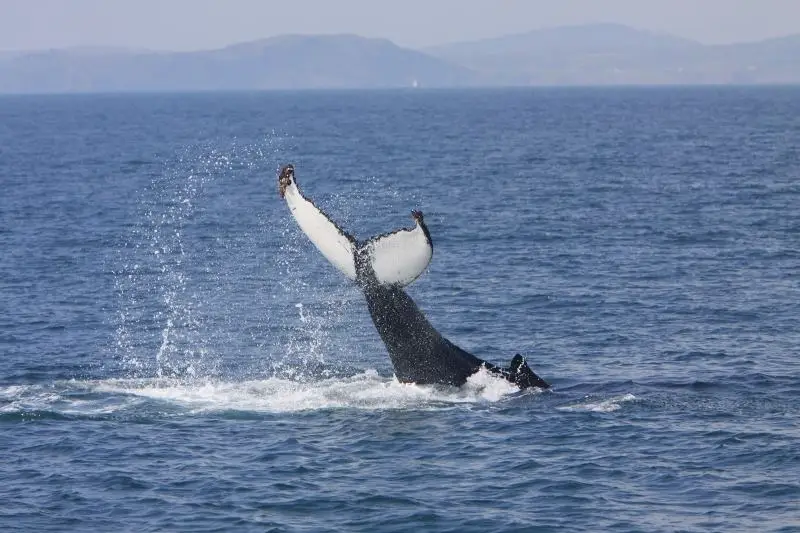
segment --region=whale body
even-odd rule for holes
[[[550,386],[531,370],[522,355],[516,354],[507,368],[498,367],[462,349],[444,337],[433,327],[413,300],[403,289],[421,275],[430,263],[433,252],[433,244],[422,213],[418,211],[411,211],[415,226],[410,229],[405,228],[360,241],[342,229],[323,211],[300,191],[295,178],[293,165],[284,165],[279,174],[279,191],[298,225],[324,257],[348,278],[355,282],[364,295],[372,321],[387,350],[397,378],[401,382],[461,386],[471,376],[483,368],[510,381],[522,389],[533,387],[545,389]]]

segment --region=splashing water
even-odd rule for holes
[[[114,351],[123,376],[137,381],[104,385],[118,393],[156,399],[163,396],[213,409],[220,397],[231,398],[230,409],[239,405],[283,409],[369,405],[390,407],[436,396],[439,392],[413,388],[380,378],[377,373],[359,374],[378,353],[382,363],[389,364],[375,335],[359,340],[360,331],[372,333],[359,292],[332,272],[285,213],[283,203],[274,199],[274,169],[280,164],[285,140],[272,136],[262,146],[190,147],[168,164],[140,196],[140,222],[120,254],[115,284],[120,298]],[[354,216],[368,203],[379,202],[395,218],[400,214],[397,190],[379,187],[374,176],[361,189],[329,192],[320,199],[350,227],[355,226]],[[465,398],[496,401],[517,388],[477,374],[464,389]],[[250,188],[249,203],[241,205],[242,190]],[[348,378],[342,377],[341,365],[348,367]]]
[[[29,385],[0,388],[0,415],[16,415],[39,416],[43,414],[90,417],[130,413],[192,414],[234,411],[256,413],[275,413],[344,408],[370,410],[401,409],[439,409],[466,403],[494,403],[519,393],[518,389],[506,381],[481,370],[462,387],[424,386],[400,383],[394,378],[382,377],[373,369],[352,376],[303,381],[273,377],[261,380],[228,381],[216,380],[189,380],[172,378],[120,379],[57,382],[51,385]]]
[[[310,367],[324,363],[328,357],[342,364],[360,356],[363,347],[344,332],[351,330],[350,318],[362,306],[359,292],[327,271],[324,263],[310,259],[315,252],[301,232],[290,221],[273,191],[273,174],[284,150],[284,138],[267,137],[264,146],[192,147],[164,166],[162,174],[154,179],[140,198],[140,224],[134,228],[129,242],[120,250],[115,282],[120,304],[116,317],[115,354],[123,375],[133,378],[243,378],[268,375],[301,376]],[[366,195],[336,194],[327,199],[347,216],[368,200]],[[250,204],[241,205],[242,189],[253,189]]]
[[[203,146],[188,148],[176,159],[166,164],[163,173],[153,180],[140,199],[140,224],[133,229],[130,241],[120,252],[120,267],[115,271],[117,292],[120,298],[115,339],[115,353],[124,373],[136,377],[195,377],[220,375],[227,350],[242,351],[241,341],[229,342],[235,333],[230,327],[238,310],[248,303],[224,294],[239,294],[231,290],[234,280],[257,261],[257,241],[262,236],[257,217],[251,225],[253,231],[242,234],[230,231],[226,221],[209,215],[211,202],[231,202],[223,191],[252,183],[251,174],[261,171],[269,155],[280,149],[280,138],[268,139],[265,147],[232,145],[225,150]],[[263,294],[253,291],[248,295],[263,298]]]

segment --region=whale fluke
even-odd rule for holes
[[[384,234],[365,241],[359,241],[343,230],[309,199],[300,192],[295,179],[293,165],[286,165],[281,170],[279,177],[279,193],[285,200],[299,226],[325,257],[349,278],[357,283],[365,297],[372,320],[388,352],[398,381],[421,384],[463,385],[471,375],[483,368],[523,388],[536,387],[545,389],[550,386],[531,370],[522,355],[516,354],[508,368],[497,367],[460,348],[441,335],[430,323],[415,303],[402,287],[412,282],[424,272],[431,260],[433,251],[432,241],[421,211],[412,211],[415,227]]]
[[[412,210],[412,218],[415,222],[415,227],[411,229],[404,228],[374,237],[364,242],[360,242],[340,227],[310,199],[303,195],[297,184],[293,165],[285,165],[281,170],[279,178],[279,191],[289,207],[292,214],[299,226],[325,258],[350,279],[355,281],[357,277],[356,256],[365,257],[380,284],[405,286],[417,279],[425,270],[431,261],[433,250],[431,239],[421,212]]]
[[[356,240],[352,236],[343,230],[310,200],[303,195],[297,185],[294,175],[294,165],[285,165],[281,170],[279,178],[279,193],[285,200],[294,218],[299,226],[325,258],[351,280],[356,280],[355,256]]]
[[[430,263],[433,252],[432,242],[423,218],[423,214],[419,211],[412,211],[412,218],[415,222],[415,227],[411,229],[401,229],[369,239],[364,246],[369,257],[372,269],[378,282],[385,285],[394,285],[407,286],[421,275]]]

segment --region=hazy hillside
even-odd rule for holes
[[[585,54],[626,54],[634,49],[652,51],[672,49],[685,49],[702,45],[694,41],[653,33],[615,24],[596,24],[592,25],[550,28],[478,41],[448,44],[427,48],[427,52],[461,62],[471,61],[480,62],[493,58],[501,58],[515,55],[537,57],[555,53],[562,56]],[[492,67],[488,62],[485,67]]]
[[[547,29],[474,42],[456,43],[429,48],[421,52],[400,47],[385,39],[369,39],[351,35],[281,36],[209,51],[174,53],[99,47],[31,52],[0,52],[0,93],[219,90],[264,89],[436,87],[534,85],[789,83],[800,83],[800,35],[749,43],[715,46],[612,24],[600,24]]]
[[[348,35],[330,36],[282,36],[210,51],[174,53],[97,48],[88,48],[0,54],[0,92],[24,93],[29,92],[142,91],[266,89],[410,87],[415,83],[423,87],[462,86],[476,83],[477,75],[468,69],[417,51],[401,48],[387,40],[371,39]]]
[[[617,24],[591,25],[546,29],[481,41],[449,44],[425,49],[427,53],[471,68],[498,84],[524,85],[557,84],[595,85],[600,84],[691,84],[714,83],[800,83],[800,35],[758,42],[709,47],[690,40],[638,30]]]

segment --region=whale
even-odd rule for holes
[[[323,256],[347,278],[355,283],[364,296],[371,319],[387,351],[398,382],[425,385],[463,386],[470,377],[483,369],[512,383],[521,389],[535,388],[547,389],[551,386],[533,371],[522,354],[515,354],[507,367],[497,366],[468,352],[451,342],[436,330],[404,288],[422,275],[430,263],[433,255],[433,242],[422,212],[417,210],[410,212],[415,226],[378,235],[365,240],[359,240],[343,229],[301,191],[297,182],[293,164],[281,166],[278,175],[278,190],[298,226]]]

